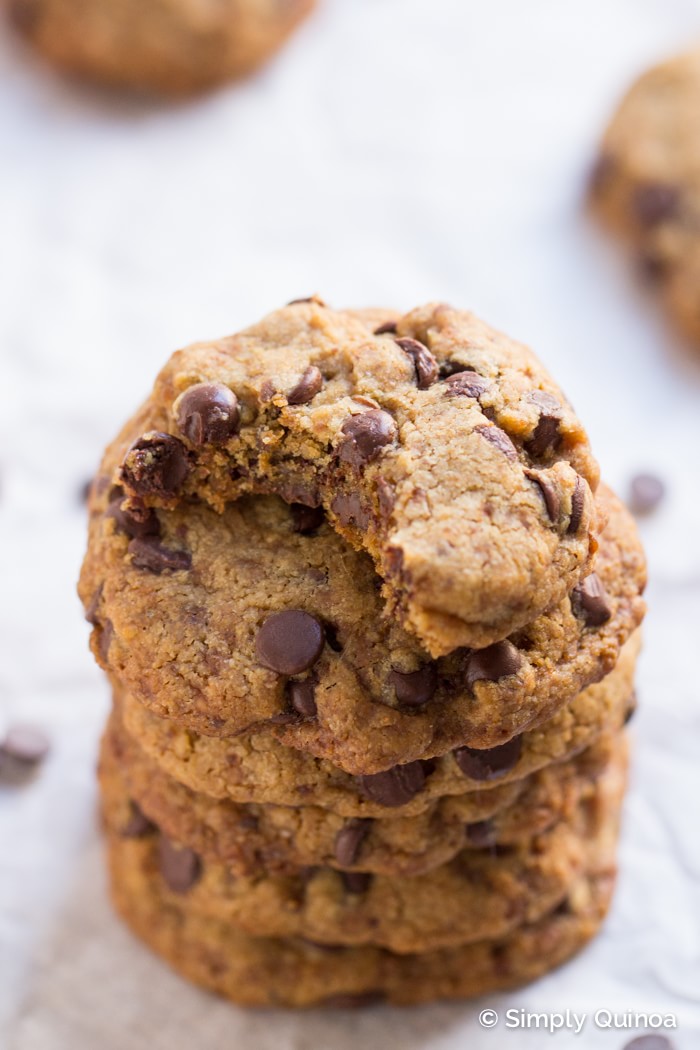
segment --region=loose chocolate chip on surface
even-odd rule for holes
[[[128,821],[121,829],[120,835],[126,838],[139,838],[144,837],[150,833],[155,829],[155,825],[143,812],[136,802],[130,801],[130,815]]]
[[[673,1050],[673,1045],[667,1036],[654,1033],[640,1036],[625,1044],[624,1050]]]
[[[577,474],[574,490],[571,499],[571,513],[567,533],[572,535],[578,532],[582,521],[585,504],[586,483],[582,477]]]
[[[407,338],[401,338],[394,340],[397,344],[413,361],[418,389],[423,390],[429,388],[438,379],[438,365],[436,359],[427,347],[415,339]]]
[[[22,764],[31,765],[37,764],[47,756],[50,750],[50,742],[46,733],[37,726],[24,723],[17,723],[9,727],[4,738],[0,743],[0,754]]]
[[[190,553],[186,551],[169,549],[161,544],[154,538],[133,538],[128,545],[128,551],[131,556],[133,565],[138,568],[146,570],[155,574],[161,574],[167,571],[186,571],[192,568],[192,559]]]
[[[372,879],[371,873],[360,872],[344,871],[339,873],[345,888],[348,893],[355,894],[362,894],[368,889]]]
[[[649,513],[656,509],[663,499],[665,494],[665,485],[661,478],[655,475],[647,473],[640,473],[631,479],[628,504],[633,513],[640,515]]]
[[[291,503],[290,510],[293,521],[293,528],[295,532],[304,535],[308,535],[314,532],[322,525],[325,519],[324,512],[322,507],[309,507],[300,503]]]
[[[451,372],[445,381],[446,387],[446,395],[451,396],[461,396],[478,399],[484,394],[489,387],[489,381],[477,373],[468,369]]]
[[[470,688],[478,681],[496,681],[502,678],[516,673],[522,665],[523,659],[517,648],[508,639],[479,650],[474,651],[468,656],[465,674],[466,685]]]
[[[453,752],[455,760],[463,773],[472,779],[479,781],[487,781],[499,778],[513,769],[519,760],[522,750],[522,736],[517,736],[503,744],[494,748],[481,750],[467,747],[458,748]]]
[[[224,444],[239,430],[240,414],[236,396],[226,385],[219,383],[201,383],[188,388],[178,399],[175,405],[176,421],[179,429],[195,447]]]
[[[380,409],[374,409],[352,416],[346,420],[342,427],[344,438],[339,446],[338,453],[340,460],[358,468],[376,459],[382,449],[394,439],[396,432],[396,426],[390,414]]]
[[[526,476],[536,484],[544,501],[545,507],[549,518],[552,523],[556,523],[559,519],[561,502],[557,489],[551,480],[547,475],[530,470],[525,471]]]
[[[155,496],[168,497],[173,495],[181,488],[189,469],[187,451],[180,440],[166,433],[152,431],[141,436],[131,447],[125,457],[121,471],[122,480],[131,491],[141,496]]]
[[[678,188],[669,184],[659,182],[642,184],[635,188],[632,199],[632,206],[635,216],[641,225],[648,228],[655,226],[675,216],[678,212],[680,201],[680,194]]]
[[[403,765],[398,765],[386,771],[374,774],[357,777],[360,789],[365,796],[378,804],[390,807],[396,807],[406,804],[420,792],[424,786],[426,777],[425,770],[420,760]]]
[[[342,525],[352,524],[361,529],[366,528],[370,520],[369,511],[364,507],[358,492],[340,492],[334,497],[331,503],[331,509]]]
[[[342,867],[351,867],[357,860],[362,846],[370,831],[371,821],[363,818],[354,818],[347,821],[336,837],[334,847],[335,858]]]
[[[495,829],[492,821],[487,819],[467,825],[466,830],[467,840],[474,846],[480,848],[484,848],[492,845],[495,840]]]
[[[301,610],[286,610],[269,615],[258,631],[256,642],[256,651],[258,659],[262,665],[279,674],[288,675],[296,675],[312,667],[318,660],[323,649],[325,637],[322,625],[315,617]]]
[[[195,885],[201,874],[201,861],[194,851],[186,847],[179,847],[161,834],[158,845],[159,865],[161,874],[168,887],[175,893],[185,893]]]
[[[316,684],[313,679],[308,679],[303,681],[288,681],[286,689],[287,697],[289,703],[296,713],[307,718],[316,716],[317,710],[315,698],[315,688]]]
[[[318,394],[322,387],[323,383],[323,378],[322,374],[318,368],[314,366],[309,366],[304,372],[298,382],[287,395],[287,401],[289,405],[300,405],[308,403]]]
[[[611,617],[611,611],[604,586],[599,576],[594,572],[577,585],[572,594],[572,603],[577,613],[583,617],[587,626],[600,626],[606,623]]]
[[[374,335],[394,334],[397,330],[397,321],[387,321],[377,327],[374,331]]]
[[[140,500],[132,500],[127,502],[126,506],[121,506],[124,502],[123,497],[118,497],[111,501],[106,511],[106,516],[113,518],[118,531],[123,532],[133,538],[140,538],[160,535],[160,522],[155,509],[146,507]]]
[[[500,428],[494,425],[481,425],[474,428],[474,432],[479,434],[492,445],[505,455],[506,458],[512,461],[517,461],[518,457],[517,451],[511,440],[505,432]]]
[[[394,688],[397,700],[401,704],[408,707],[419,707],[428,702],[435,693],[438,682],[437,667],[433,661],[413,672],[404,673],[393,669],[389,675],[389,682]]]

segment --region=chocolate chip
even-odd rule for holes
[[[287,306],[297,305],[301,304],[314,303],[325,308],[325,303],[317,294],[309,297],[294,299],[288,302]]]
[[[93,594],[85,610],[85,620],[91,625],[96,627],[99,623],[99,619],[97,615],[97,611],[99,607],[104,587],[102,582]]]
[[[571,511],[567,534],[573,535],[578,532],[583,518],[583,514],[585,506],[586,484],[584,480],[581,476],[577,475],[574,490],[571,499]]]
[[[465,675],[466,685],[471,689],[477,681],[497,681],[502,678],[517,673],[521,666],[523,661],[520,651],[509,641],[505,640],[491,645],[483,649],[471,652],[467,660]]]
[[[673,1050],[673,1044],[666,1036],[654,1033],[637,1037],[625,1045],[624,1050]]]
[[[401,338],[394,341],[413,361],[418,389],[424,390],[430,387],[438,379],[438,365],[436,359],[427,347],[418,341],[410,338]]]
[[[225,384],[211,382],[197,384],[190,387],[178,398],[175,407],[177,425],[179,429],[191,443],[197,447],[225,444],[239,429],[240,415],[237,397]]]
[[[155,574],[161,574],[167,571],[186,571],[192,568],[192,559],[189,552],[181,550],[173,550],[162,545],[154,538],[133,538],[128,545],[128,551],[131,556],[133,565],[138,568],[144,569]]]
[[[343,648],[343,644],[340,640],[337,627],[333,623],[325,622],[324,627],[326,641],[331,650],[337,653],[342,652]]]
[[[589,186],[592,193],[596,194],[602,191],[610,182],[614,174],[617,165],[615,160],[611,154],[603,153],[597,159],[591,171],[589,178]]]
[[[665,485],[661,478],[653,474],[641,473],[632,478],[630,486],[630,494],[628,502],[630,509],[637,515],[647,514],[656,509],[665,496]]]
[[[585,621],[586,626],[600,626],[608,622],[612,614],[604,586],[598,575],[594,571],[574,588],[572,595],[572,604],[577,614],[581,616]]]
[[[512,461],[517,461],[518,457],[517,451],[511,440],[503,430],[494,425],[481,425],[474,428],[474,432],[479,434],[492,445],[505,455],[506,458]]]
[[[258,631],[256,642],[256,654],[261,664],[271,670],[284,675],[297,675],[311,667],[319,660],[324,644],[324,631],[320,622],[313,616],[301,610],[285,610],[268,616]]]
[[[477,749],[466,747],[457,748],[453,753],[455,760],[463,773],[472,779],[479,781],[488,781],[499,778],[509,772],[516,766],[522,751],[522,736],[516,736],[504,744],[490,749]]]
[[[166,884],[175,893],[185,893],[195,885],[201,875],[201,861],[194,851],[186,847],[178,847],[161,833],[158,846],[159,864],[160,872]]]
[[[423,765],[419,760],[403,765],[398,765],[386,771],[375,774],[357,777],[361,792],[367,797],[378,804],[389,807],[396,807],[404,805],[413,799],[424,787],[426,775]]]
[[[372,880],[371,874],[362,872],[348,872],[344,871],[339,873],[345,888],[348,893],[359,894],[366,892]]]
[[[469,841],[472,845],[478,848],[485,848],[493,844],[495,840],[495,830],[493,822],[489,819],[469,824],[466,827],[466,834]]]
[[[136,802],[130,801],[130,815],[126,824],[121,828],[120,833],[122,837],[129,838],[139,838],[144,837],[155,830],[155,826],[151,820],[147,818]]]
[[[181,488],[189,469],[187,450],[180,440],[168,434],[159,432],[148,432],[136,441],[127,452],[121,470],[121,476],[124,483],[130,490],[138,495],[168,497],[173,495]]]
[[[93,479],[91,478],[82,483],[79,489],[79,499],[81,503],[86,504],[89,500],[92,491],[93,483]]]
[[[374,331],[374,335],[377,336],[387,334],[394,334],[397,330],[397,321],[388,321],[379,325]]]
[[[636,692],[634,690],[628,699],[623,721],[623,725],[627,726],[636,713],[638,704]]]
[[[680,196],[678,188],[670,184],[659,182],[650,182],[636,187],[632,197],[632,206],[635,217],[643,227],[651,228],[674,217],[679,210]]]
[[[50,741],[46,733],[37,726],[24,723],[17,723],[9,727],[4,738],[0,744],[0,755],[10,758],[14,761],[26,765],[35,765],[44,759],[50,751]]]
[[[451,396],[463,396],[478,400],[488,389],[490,385],[489,381],[474,371],[465,368],[464,370],[454,371],[446,378],[446,395]]]
[[[640,251],[637,258],[637,264],[638,270],[642,278],[651,284],[657,284],[663,281],[670,274],[672,267],[669,258],[660,251],[650,247]]]
[[[363,1008],[380,1004],[385,1001],[385,995],[381,992],[370,992],[339,994],[327,997],[320,1005],[327,1008],[336,1009],[350,1009]]]
[[[289,405],[298,405],[305,404],[311,401],[321,389],[323,384],[323,377],[321,372],[316,366],[309,366],[304,372],[298,382],[287,395],[287,401]]]
[[[428,702],[435,693],[438,682],[437,668],[435,662],[430,662],[415,671],[405,673],[393,669],[388,676],[389,682],[394,688],[398,702],[407,707],[419,707]]]
[[[386,520],[392,515],[395,504],[395,491],[391,484],[384,478],[380,477],[377,481],[377,485],[376,489],[377,495],[377,500],[379,507],[379,511],[383,519]]]
[[[109,505],[105,513],[114,519],[117,530],[126,534],[131,537],[140,538],[151,536],[158,536],[160,532],[160,522],[156,511],[152,508],[147,507],[139,500],[130,500],[123,506],[124,501],[123,497],[116,497]]]
[[[306,718],[316,717],[317,709],[315,698],[315,690],[316,682],[312,679],[307,679],[303,681],[288,681],[286,688],[286,694],[289,703],[296,713]]]
[[[355,492],[341,492],[334,497],[331,503],[331,509],[342,525],[352,524],[361,529],[365,529],[370,521],[370,513],[363,505],[359,494]]]
[[[325,519],[324,511],[322,507],[309,507],[300,503],[291,503],[290,510],[293,521],[293,528],[295,532],[304,535],[308,535],[316,531],[323,523]]]
[[[103,663],[107,664],[109,651],[114,634],[113,624],[110,620],[106,619],[96,628],[97,634],[96,642],[98,653],[101,658]]]
[[[358,468],[375,460],[383,448],[395,438],[396,426],[391,416],[383,410],[375,409],[348,418],[342,426],[343,439],[338,450],[340,460]]]
[[[361,848],[371,828],[371,820],[359,818],[354,818],[347,821],[336,837],[334,847],[335,858],[342,867],[350,867],[355,864],[360,853]]]
[[[548,516],[551,522],[555,523],[559,520],[560,508],[560,499],[559,494],[555,486],[551,480],[547,475],[530,470],[526,470],[525,475],[537,485],[544,501]]]
[[[534,457],[541,457],[550,451],[556,449],[561,441],[560,425],[561,421],[561,405],[554,396],[544,391],[535,391],[530,396],[530,400],[538,406],[541,410],[538,422],[531,437],[525,444],[528,453]]]

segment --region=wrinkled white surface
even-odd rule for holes
[[[697,635],[700,609],[700,358],[676,342],[655,306],[635,285],[620,252],[590,223],[580,209],[581,186],[598,133],[620,91],[639,69],[700,34],[700,3],[688,0],[330,0],[273,66],[251,82],[189,105],[158,108],[92,94],[55,80],[3,37],[0,51],[0,719],[32,718],[51,725],[54,753],[33,783],[0,794],[0,1045],[5,1050],[306,1050],[532,1047],[620,1048],[636,1032],[599,1032],[589,1020],[582,1036],[479,1028],[478,1008],[657,1010],[679,1013],[678,1049],[700,1046],[700,714]],[[77,489],[93,469],[100,449],[143,394],[170,349],[194,339],[226,333],[293,297],[316,291],[335,304],[408,306],[434,297],[469,306],[537,349],[569,392],[590,429],[608,478],[621,487],[636,468],[658,469],[671,484],[668,502],[644,527],[652,573],[633,786],[626,812],[619,893],[603,935],[581,958],[533,987],[486,1003],[355,1014],[245,1013],[188,987],[132,940],[108,910],[95,823],[93,767],[107,691],[85,648],[87,632],[73,591],[85,533]]]

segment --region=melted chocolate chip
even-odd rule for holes
[[[376,459],[384,447],[394,439],[396,432],[396,426],[392,417],[384,410],[375,409],[349,417],[342,426],[343,439],[338,449],[339,459],[358,469]]]
[[[178,428],[192,444],[198,447],[224,444],[239,430],[240,414],[236,396],[226,385],[219,383],[199,383],[187,389],[176,402],[176,419]]]
[[[117,497],[109,504],[105,515],[114,519],[117,530],[133,538],[142,538],[152,536],[159,536],[161,527],[159,519],[155,510],[146,506],[139,500],[132,499],[123,506],[123,497]]]
[[[517,451],[511,440],[505,432],[500,428],[494,425],[481,425],[474,428],[474,432],[480,435],[503,454],[508,460],[517,461],[518,457]]]
[[[436,690],[438,682],[437,666],[432,661],[415,671],[406,673],[395,670],[391,671],[388,677],[389,683],[393,686],[398,702],[402,705],[408,707],[420,707],[429,701],[433,696]]]
[[[335,858],[342,867],[350,867],[355,864],[360,853],[361,848],[369,833],[371,826],[371,820],[359,818],[354,818],[347,821],[336,837],[334,847]]]
[[[549,518],[552,523],[556,523],[559,519],[560,509],[561,504],[559,494],[555,486],[552,481],[547,475],[530,470],[525,471],[526,476],[536,484],[544,501],[545,507]]]
[[[359,494],[355,492],[341,492],[334,497],[331,503],[331,509],[343,526],[352,524],[361,529],[365,529],[370,521],[370,513],[363,505]]]
[[[488,781],[496,779],[511,771],[517,764],[522,751],[522,736],[516,736],[504,744],[490,749],[475,749],[467,747],[458,748],[453,753],[456,762],[462,772],[473,780],[482,781]]]
[[[465,674],[465,680],[468,687],[472,688],[477,681],[497,681],[502,678],[516,673],[522,665],[522,656],[516,647],[509,641],[505,640],[491,645],[483,649],[473,651],[468,657]]]
[[[466,827],[466,833],[468,841],[474,846],[478,848],[485,848],[492,845],[495,840],[495,830],[493,822],[489,819],[469,824]]]
[[[530,400],[541,409],[539,419],[531,437],[524,445],[531,456],[538,458],[557,448],[561,441],[560,425],[561,421],[561,405],[554,396],[544,391],[535,391],[530,396]]]
[[[166,884],[174,893],[185,893],[195,885],[201,875],[201,861],[194,851],[186,847],[179,847],[161,834],[158,845],[159,864],[160,872]]]
[[[599,576],[594,571],[580,583],[574,590],[572,594],[572,604],[577,614],[584,619],[586,626],[600,626],[608,622],[612,614],[604,586]]]
[[[181,441],[169,434],[158,432],[150,432],[145,434],[134,443],[126,454],[121,470],[121,476],[124,483],[131,491],[141,496],[152,496],[169,497],[177,493],[186,478],[189,468],[187,451]]]
[[[192,559],[189,552],[181,550],[173,550],[162,545],[154,538],[133,538],[129,543],[128,551],[132,558],[132,564],[136,567],[158,575],[168,571],[186,571],[192,568]]]
[[[256,652],[259,662],[269,669],[283,675],[294,675],[299,674],[313,666],[319,660],[324,644],[324,631],[320,622],[313,616],[301,610],[286,610],[269,615],[258,631],[256,642]]]
[[[582,522],[585,506],[586,484],[583,478],[577,475],[574,489],[571,500],[571,513],[567,533],[572,535],[578,532]]]
[[[155,830],[155,826],[151,820],[146,816],[136,802],[130,801],[130,815],[125,825],[121,828],[120,833],[122,837],[129,838],[140,838],[146,836]]]
[[[394,334],[397,330],[397,321],[388,321],[379,325],[374,331],[374,335],[377,336],[387,334]]]
[[[632,206],[635,217],[643,227],[650,228],[675,217],[678,213],[680,201],[680,193],[677,187],[666,183],[656,182],[636,186],[632,198]]]
[[[647,514],[655,510],[665,496],[665,485],[661,478],[655,475],[646,473],[634,476],[631,481],[628,504],[633,513],[640,515]]]
[[[407,338],[401,338],[394,341],[413,361],[418,389],[424,390],[430,387],[438,379],[438,365],[436,359],[426,346],[415,339]]]
[[[50,741],[48,735],[37,726],[24,723],[17,723],[9,727],[4,738],[0,743],[0,756],[10,758],[14,761],[23,765],[36,765],[46,757],[50,750]]]
[[[474,371],[465,368],[451,373],[446,379],[446,396],[460,396],[478,399],[487,391],[490,385],[489,381]]]
[[[298,382],[287,395],[287,401],[289,405],[301,405],[309,402],[318,394],[322,387],[323,383],[323,377],[321,372],[316,366],[309,366],[304,372]]]
[[[386,771],[375,774],[361,776],[357,778],[360,790],[368,798],[381,805],[389,807],[397,807],[405,804],[415,797],[424,787],[426,776],[425,770],[421,761],[415,761],[404,765],[398,765]]]
[[[290,510],[293,521],[293,528],[295,532],[304,535],[309,535],[316,531],[323,523],[325,519],[324,511],[322,507],[309,507],[300,503],[291,503]]]
[[[372,875],[364,872],[357,872],[345,871],[339,873],[347,892],[353,894],[362,894],[368,889],[372,879]]]
[[[296,713],[306,718],[312,718],[316,716],[317,710],[315,698],[315,690],[316,682],[312,679],[307,679],[303,681],[288,681],[286,688],[286,694],[290,705]]]

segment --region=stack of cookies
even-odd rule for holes
[[[92,651],[111,679],[114,701],[99,768],[114,903],[133,930],[184,975],[243,1004],[353,1004],[380,999],[401,1003],[474,995],[532,980],[572,955],[596,932],[610,900],[627,755],[623,728],[631,710],[646,566],[633,522],[613,493],[601,484],[583,427],[535,355],[466,313],[435,304],[400,317],[387,311],[335,312],[314,299],[295,302],[233,338],[189,347],[169,359],[148,400],[108,449],[92,489],[90,539],[79,588],[92,628]]]

